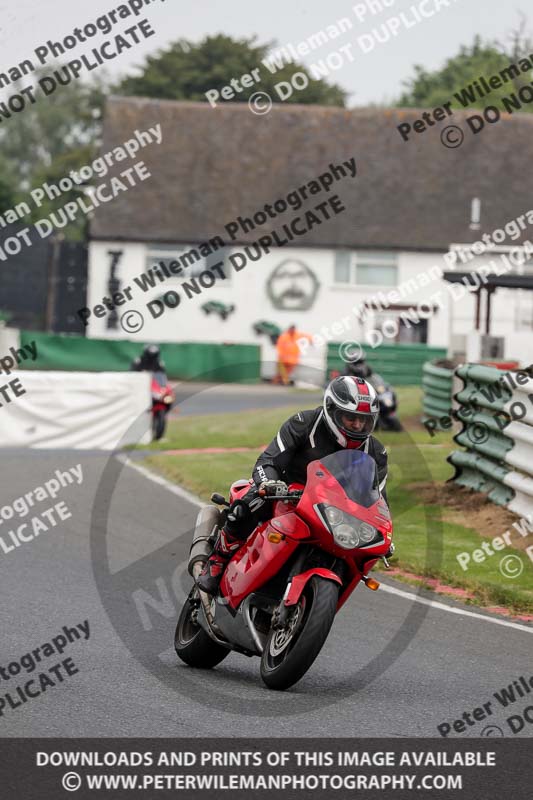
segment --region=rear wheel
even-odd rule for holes
[[[193,590],[185,602],[180,614],[176,628],[174,645],[178,657],[190,666],[205,669],[209,669],[217,665],[228,655],[230,651],[214,642],[197,622],[195,616],[197,612],[198,602],[194,602],[194,597],[198,590]]]
[[[310,667],[318,655],[328,635],[336,613],[339,590],[338,585],[332,581],[315,576],[306,584],[298,603],[291,612],[285,628],[270,631],[261,660],[261,676],[265,684],[272,689],[283,690],[288,688],[298,681]]]

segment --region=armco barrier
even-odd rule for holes
[[[437,421],[436,427],[438,427],[438,420],[444,417],[449,417],[452,406],[452,395],[454,372],[453,368],[446,368],[438,365],[433,362],[426,362],[423,366],[422,386],[424,391],[423,398],[423,403],[424,419],[430,418]]]
[[[368,364],[388,382],[394,385],[420,385],[422,381],[424,363],[433,359],[444,358],[447,351],[442,348],[430,347],[424,344],[395,344],[391,345],[383,345],[373,348],[364,348]],[[331,342],[328,344],[327,363],[328,376],[333,369],[342,372],[346,366],[339,353],[340,342]]]
[[[533,514],[533,385],[532,370],[514,372],[504,372],[494,368],[478,365],[464,365],[457,368],[455,373],[463,382],[464,388],[455,394],[454,398],[459,405],[458,417],[463,423],[462,429],[454,438],[455,442],[464,447],[466,451],[453,451],[447,459],[455,467],[454,481],[461,485],[488,493],[489,499],[522,516]]]
[[[143,344],[125,340],[88,338],[71,335],[54,335],[30,331],[20,331],[20,345],[36,341],[38,357],[34,363],[25,362],[24,367],[44,370],[129,371],[131,362],[142,350]],[[169,377],[177,379],[199,379],[218,382],[257,382],[260,378],[260,349],[259,345],[201,343],[196,341],[175,343],[162,343],[160,347]]]

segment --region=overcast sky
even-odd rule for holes
[[[476,33],[487,39],[503,39],[518,22],[518,9],[526,10],[530,4],[522,0],[509,3],[500,0],[449,0],[449,8],[444,7],[445,0],[381,0],[382,13],[355,14],[354,7],[365,5],[365,1],[329,0],[266,0],[254,3],[247,0],[154,0],[136,20],[148,17],[157,34],[109,63],[109,72],[115,77],[128,72],[147,55],[182,37],[196,42],[206,35],[221,32],[236,37],[257,35],[260,42],[276,40],[280,46],[290,43],[295,45],[347,16],[354,25],[351,30],[301,60],[309,65],[344,45],[352,44],[353,64],[345,56],[343,68],[331,73],[331,79],[350,93],[349,106],[385,102],[399,95],[403,81],[413,75],[413,64],[418,63],[429,69],[438,67],[463,44],[471,43]],[[50,39],[61,40],[74,28],[93,21],[100,15],[119,7],[121,0],[94,0],[90,3],[77,3],[70,0],[52,0],[39,4],[32,0],[0,0],[0,73],[33,56],[33,50]],[[400,23],[398,35],[385,43],[374,43],[373,28],[383,38],[381,25],[403,10],[409,29]],[[444,6],[437,14],[418,23],[412,7],[431,10],[440,4]],[[102,35],[73,51],[72,58],[109,37]],[[116,33],[132,23],[128,18],[116,26]],[[367,51],[374,44],[372,51],[364,53],[358,38],[364,34],[368,37],[362,41]],[[376,8],[378,0],[365,0]],[[528,26],[533,28],[533,11]],[[5,99],[5,89],[0,98]]]

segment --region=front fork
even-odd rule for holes
[[[388,570],[391,569],[391,566],[388,560],[388,559],[394,555],[395,550],[395,546],[393,542],[390,542],[389,550],[387,551],[386,555],[381,557],[386,569]]]
[[[286,627],[289,617],[291,609],[285,605],[285,600],[290,590],[291,583],[294,576],[300,573],[303,569],[306,559],[311,551],[311,547],[303,545],[299,550],[293,565],[290,570],[286,589],[282,598],[279,604],[273,612],[271,625],[273,629],[278,629]]]
[[[313,548],[310,546],[302,546],[289,573],[287,586],[283,596],[279,604],[274,611],[272,617],[272,628],[275,629],[285,628],[294,609],[298,602],[307,582],[315,573],[326,579],[332,580],[342,586],[342,579],[332,570],[328,568],[316,567],[305,571],[305,563]]]

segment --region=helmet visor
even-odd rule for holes
[[[335,409],[333,416],[335,424],[347,438],[358,440],[368,437],[372,433],[375,423],[375,415],[371,413],[352,412],[341,409]]]

